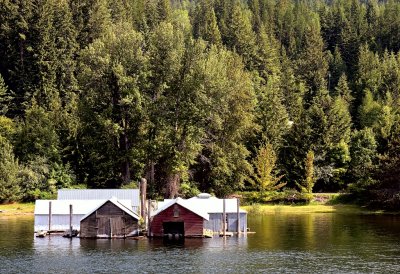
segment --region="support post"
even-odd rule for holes
[[[111,218],[109,218],[110,233],[110,237],[111,239],[113,234],[112,223]]]
[[[147,217],[147,235],[149,238],[151,234],[150,227],[151,227],[150,224],[151,208],[151,201],[149,198],[148,202]]]
[[[225,202],[226,203],[225,199],[223,199],[223,237],[227,236],[226,235],[226,206]]]
[[[241,199],[237,198],[237,231],[238,235],[241,233],[240,228],[240,200]]]
[[[52,203],[53,202],[49,201],[49,210],[48,225],[48,232],[49,234],[51,230],[52,214]]]
[[[144,221],[146,220],[146,197],[147,181],[145,178],[141,178],[140,183],[140,195],[141,199],[140,202],[141,210],[140,214]]]
[[[70,236],[72,239],[72,229],[73,231],[72,222],[73,210],[73,206],[71,203],[69,206],[69,220],[70,230],[69,228],[70,232]]]

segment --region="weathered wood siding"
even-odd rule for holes
[[[175,204],[156,215],[152,218],[150,230],[151,232],[151,236],[158,237],[163,237],[163,222],[184,222],[184,237],[194,237],[203,235],[203,218],[199,216],[191,211],[179,205]],[[174,213],[176,213],[176,208],[179,212],[179,217],[174,217]]]
[[[113,237],[125,237],[132,233],[138,229],[138,221],[134,218],[110,202],[107,202],[86,218],[81,221],[80,228],[80,237],[84,238]]]

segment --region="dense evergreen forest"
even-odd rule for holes
[[[149,195],[171,197],[204,191],[223,196],[238,191],[258,191],[262,193],[301,193],[346,191],[371,204],[386,208],[397,208],[400,204],[400,7],[399,1],[355,0],[115,0],[0,0],[0,201],[29,200],[50,197],[60,187],[116,188],[129,186],[143,177],[147,179]]]

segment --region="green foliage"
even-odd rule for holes
[[[352,136],[351,141],[351,145],[350,154],[351,160],[349,170],[351,183],[349,187],[352,191],[359,192],[363,192],[368,188],[375,183],[375,181],[372,176],[372,173],[375,167],[377,154],[376,151],[377,146],[374,133],[370,128],[366,128],[359,131],[355,131]]]
[[[305,162],[305,180],[304,184],[305,192],[309,194],[312,194],[312,190],[315,182],[314,175],[314,153],[313,151],[309,151],[307,154]]]
[[[10,105],[12,97],[5,83],[3,78],[0,73],[0,115],[4,115],[8,112]]]
[[[15,196],[6,198],[30,200],[54,195],[57,188],[81,185],[89,187],[126,187],[139,178],[146,177],[150,196],[159,197],[190,196],[198,191],[211,192],[223,196],[251,185],[250,181],[260,179],[266,196],[262,200],[289,201],[284,190],[271,194],[277,178],[284,176],[287,187],[296,188],[299,184],[306,188],[303,194],[291,193],[300,200],[309,201],[310,190],[305,181],[310,168],[304,162],[309,151],[314,151],[313,169],[314,191],[343,191],[349,184],[349,190],[383,204],[384,199],[394,206],[398,200],[395,180],[397,163],[396,136],[399,125],[400,88],[399,19],[400,4],[396,1],[374,1],[216,0],[194,1],[145,0],[72,0],[16,1],[0,0],[0,136],[2,144],[2,184],[14,189]],[[261,177],[257,163],[263,153],[269,156],[269,168]],[[263,152],[262,143],[272,144],[269,153]]]
[[[265,144],[260,147],[254,162],[256,174],[255,172],[255,180],[257,187],[261,192],[275,190],[280,189],[287,184],[280,182],[282,176],[277,176],[275,168],[276,168],[276,163],[277,157],[272,145],[269,143]]]
[[[12,146],[5,138],[0,135],[0,203],[18,201],[21,196],[21,188],[19,184],[18,175],[19,165],[17,160],[14,155]]]
[[[179,193],[181,197],[185,198],[189,198],[197,196],[199,193],[200,195],[200,191],[197,187],[195,183],[191,182],[185,182],[180,185],[180,189]]]
[[[301,193],[294,189],[284,189],[281,191],[276,191],[254,192],[256,191],[250,192],[242,192],[243,198],[243,204],[248,205],[252,205],[256,206],[251,210],[257,211],[257,205],[262,204],[301,204],[308,203],[313,197],[307,193]]]
[[[49,161],[60,163],[59,137],[57,133],[54,122],[47,111],[33,102],[31,107],[26,112],[24,121],[20,123],[16,135],[16,154],[21,161],[25,162],[33,159],[39,156],[49,159]]]

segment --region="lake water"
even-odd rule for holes
[[[241,237],[202,239],[188,239],[180,243],[168,243],[161,240],[131,240],[99,240],[67,239],[57,236],[36,239],[33,234],[33,217],[0,217],[0,273],[175,273],[372,273],[400,273],[400,216],[360,215],[343,215],[335,213],[315,213],[313,214],[280,214],[257,216],[249,216],[248,226],[257,233]]]

